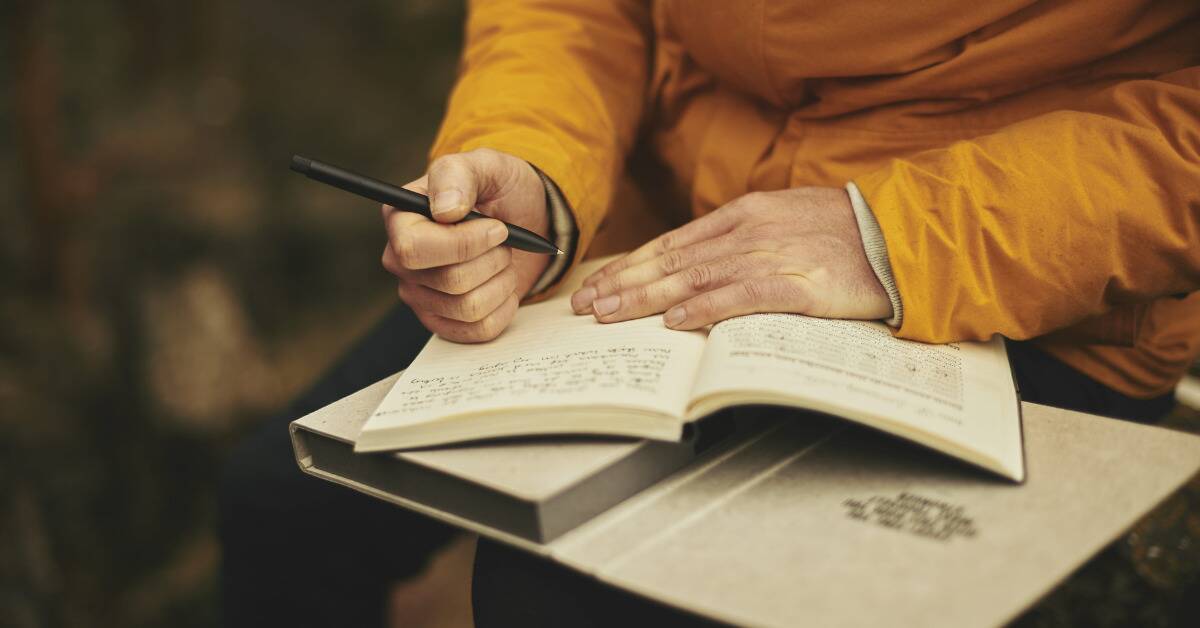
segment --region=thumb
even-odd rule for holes
[[[432,217],[436,222],[447,223],[457,222],[476,206],[479,184],[475,170],[463,154],[454,154],[440,157],[431,164],[428,174],[428,193]]]

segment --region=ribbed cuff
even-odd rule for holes
[[[558,281],[568,268],[573,257],[578,240],[578,230],[565,198],[556,184],[539,169],[531,164],[545,187],[547,210],[549,214],[549,225],[555,246],[561,250],[564,254],[554,256],[545,270],[535,283],[528,296],[533,296],[539,294]]]
[[[883,322],[895,328],[899,328],[903,320],[903,307],[888,258],[886,243],[878,223],[865,199],[855,184],[851,180],[845,187],[851,201],[865,252],[870,266],[887,293],[893,309],[893,317]]]

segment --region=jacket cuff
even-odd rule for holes
[[[554,256],[542,274],[534,284],[528,296],[532,297],[538,295],[557,283],[567,271],[574,256],[579,234],[574,218],[566,200],[558,186],[541,170],[531,165],[544,185],[550,230],[554,245],[564,253]]]
[[[845,188],[850,198],[866,256],[873,271],[885,290],[892,305],[893,316],[884,322],[894,328],[899,328],[903,320],[903,306],[893,274],[887,251],[886,243],[878,223],[865,199],[853,181],[846,183]]]

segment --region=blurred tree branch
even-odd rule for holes
[[[85,306],[87,281],[78,236],[79,223],[96,195],[96,170],[71,161],[65,153],[60,118],[61,66],[54,43],[44,35],[41,23],[54,4],[51,0],[14,0],[7,23],[15,81],[14,121],[17,150],[23,165],[24,186],[28,196],[35,247],[35,265],[30,274],[35,286],[43,286],[69,315],[80,313]]]

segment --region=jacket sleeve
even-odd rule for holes
[[[898,336],[929,342],[985,339],[996,333],[1019,340],[1034,337],[1140,302],[1200,289],[1200,66],[1149,79],[1123,82],[1096,94],[1073,109],[1053,112],[1011,125],[992,134],[893,161],[884,168],[854,179],[880,224],[905,315]]]
[[[643,2],[607,0],[475,0],[470,3],[460,72],[430,158],[485,147],[512,154],[535,165],[559,187],[571,210],[579,233],[574,256],[579,259],[604,218],[625,157],[633,144],[642,112],[649,71],[650,10]]]

